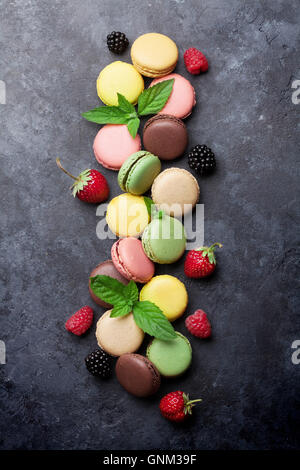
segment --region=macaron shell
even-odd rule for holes
[[[97,92],[100,99],[107,105],[114,106],[118,106],[118,98],[117,93],[122,94],[131,104],[136,104],[139,96],[144,88],[144,82],[140,73],[135,69],[133,65],[120,61],[115,61],[105,67],[100,73],[97,80]]]
[[[121,167],[118,174],[118,183],[121,189],[126,192],[126,182],[128,174],[131,169],[140,158],[145,155],[146,152],[144,150],[140,150],[140,151],[134,153],[129,156],[128,157],[124,162]]]
[[[195,91],[193,87],[189,81],[182,76],[174,73],[152,81],[150,87],[162,81],[167,80],[174,78],[175,79],[172,91],[170,96],[166,104],[162,110],[157,114],[167,114],[172,115],[178,118],[184,119],[191,114],[192,110],[196,103],[195,95]]]
[[[128,284],[128,279],[121,275],[119,271],[116,269],[112,260],[106,260],[95,267],[91,272],[90,277],[93,277],[97,275],[106,275],[116,279],[121,282],[125,285]],[[104,308],[112,308],[112,305],[105,302],[101,299],[95,295],[90,286],[90,278],[89,281],[89,292],[94,302]]]
[[[112,199],[108,205],[107,209],[106,218],[107,223],[111,231],[121,238],[128,237],[136,237],[140,236],[149,222],[149,214],[143,197],[133,195],[128,193],[124,193]]]
[[[175,377],[184,373],[190,366],[192,359],[192,348],[187,338],[178,332],[176,332],[177,338],[169,341],[164,341],[156,338],[152,340],[147,349],[147,356],[156,367],[161,374],[162,375],[168,377]]]
[[[105,167],[112,170],[119,170],[126,159],[132,154],[138,151],[141,147],[141,140],[139,135],[137,134],[135,138],[131,136],[126,125],[120,125],[108,124],[103,126],[97,134],[94,141],[93,148],[96,160]]]
[[[157,369],[148,358],[138,354],[125,354],[120,356],[116,364],[116,375],[119,382],[125,389],[128,392],[138,397],[145,397],[155,394],[159,388],[161,380],[160,375]]]
[[[175,217],[179,217],[192,211],[199,199],[200,189],[197,181],[191,173],[183,169],[174,167],[165,170],[157,176],[152,185],[152,198],[157,207],[162,210],[167,214]]]
[[[153,261],[160,264],[170,264],[176,262],[184,253],[186,245],[186,240],[184,228],[180,221],[166,215],[161,219],[153,219],[144,231],[142,238],[143,248],[148,257]]]
[[[130,156],[124,163],[119,171],[118,182],[121,189],[135,195],[140,195],[149,190],[154,180],[161,170],[161,164],[158,157],[146,151],[140,151]]]
[[[147,256],[144,251],[141,241],[132,237],[125,238],[114,243],[111,250],[112,259],[117,270],[127,279],[142,283],[148,282],[153,277],[155,269],[154,264]]]
[[[131,49],[131,56],[134,66],[144,75],[149,77],[160,76],[170,72],[175,68],[178,58],[178,49],[174,41],[167,36],[157,33],[147,33],[137,38],[134,42]]]
[[[185,286],[180,280],[173,276],[167,275],[160,275],[152,278],[140,291],[140,300],[145,301],[146,300],[152,302],[160,308],[169,321],[173,321],[182,316],[186,309],[188,301],[188,295]]]
[[[141,345],[144,338],[144,333],[135,323],[132,313],[122,317],[118,317],[114,318],[110,317],[111,309],[103,314],[97,322],[96,333],[97,342],[100,347],[109,354],[113,356],[120,356],[123,354],[137,351]]]
[[[144,126],[143,135],[143,143],[146,150],[153,153],[163,160],[174,160],[183,154],[188,144],[188,133],[185,124],[179,119],[174,116],[166,115],[160,114],[162,115],[157,115],[149,119]]]

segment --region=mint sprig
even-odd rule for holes
[[[138,112],[136,109],[122,94],[118,93],[118,106],[102,106],[83,113],[82,116],[89,121],[99,124],[126,124],[129,132],[132,137],[135,138],[140,124],[139,116],[155,114],[162,110],[166,103],[173,89],[174,79],[170,79],[156,84],[142,92],[138,99]]]
[[[151,302],[147,301],[138,301],[138,290],[135,282],[131,281],[125,286],[120,282],[108,276],[102,275],[98,275],[90,278],[90,286],[95,295],[108,303],[112,304],[113,308],[110,316],[114,318],[124,316],[132,312],[136,324],[145,332],[152,336],[166,341],[174,339],[176,335],[173,327],[166,317],[162,312],[158,306]]]

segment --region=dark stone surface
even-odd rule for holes
[[[291,363],[291,343],[300,337],[299,304],[297,297],[299,262],[297,198],[299,194],[296,165],[299,154],[299,108],[291,102],[293,80],[299,77],[299,4],[296,0],[256,1],[187,0],[111,1],[6,1],[2,1],[0,35],[0,78],[7,84],[7,105],[0,105],[1,137],[1,220],[2,238],[0,339],[7,343],[7,365],[0,365],[0,448],[5,449],[190,449],[262,449],[299,447],[299,366]],[[194,353],[193,366],[187,374],[176,380],[164,380],[158,396],[150,399],[137,399],[121,389],[115,377],[105,383],[87,374],[83,359],[96,345],[94,331],[80,339],[64,332],[65,319],[82,304],[91,303],[87,287],[87,275],[97,263],[108,258],[112,240],[101,242],[96,236],[96,208],[82,203],[68,194],[69,180],[56,168],[55,157],[59,155],[66,167],[76,173],[90,166],[98,168],[91,147],[98,126],[83,120],[79,114],[98,104],[95,81],[100,69],[116,58],[106,48],[105,37],[112,30],[124,30],[131,42],[142,33],[155,30],[172,36],[180,48],[180,58],[177,71],[190,78],[197,91],[198,105],[187,122],[191,146],[203,142],[214,149],[218,160],[218,173],[201,181],[201,202],[205,204],[205,242],[221,241],[225,247],[218,252],[219,269],[212,279],[199,282],[184,279],[182,260],[173,266],[158,266],[157,272],[174,274],[186,282],[190,297],[188,313],[202,307],[211,317],[214,335],[212,340],[206,342],[191,338]],[[159,396],[178,388],[204,398],[190,422],[177,427],[162,419],[158,410]],[[197,46],[207,54],[211,67],[206,75],[191,78],[183,66],[183,51],[190,46]],[[116,174],[104,169],[114,197],[119,193]],[[178,331],[186,332],[182,318],[176,325]],[[188,169],[184,156],[177,165]],[[96,319],[102,313],[95,305]],[[129,61],[129,50],[122,58]]]

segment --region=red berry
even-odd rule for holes
[[[181,391],[176,391],[168,394],[161,399],[159,407],[161,412],[162,416],[170,420],[171,421],[180,422],[184,420],[188,414],[192,414],[192,408],[196,402],[203,401],[200,399],[190,401],[188,395]]]
[[[199,309],[194,312],[195,313],[187,317],[185,321],[185,324],[190,333],[199,338],[207,338],[211,336],[211,325],[208,319],[206,314],[203,310]]]
[[[92,203],[99,203],[104,201],[108,199],[109,193],[109,187],[106,179],[99,171],[92,169],[88,169],[82,172],[77,178],[65,170],[62,166],[59,159],[57,157],[56,161],[59,168],[63,171],[69,176],[75,180],[74,184],[72,186],[72,192],[74,197],[77,196],[81,200],[85,202]]]
[[[88,306],[84,306],[70,317],[65,324],[66,329],[76,335],[79,336],[85,333],[90,327],[93,321],[93,312],[92,308]]]
[[[202,72],[206,72],[208,69],[208,62],[204,54],[197,49],[192,47],[185,51],[184,55],[184,59],[185,65],[188,71],[192,74],[196,75],[201,73]]]
[[[210,247],[202,247],[198,249],[192,250],[189,251],[186,257],[184,265],[184,271],[187,276],[191,278],[201,278],[206,277],[212,274],[216,267],[216,261],[214,251],[217,246],[221,248],[223,246],[219,243],[215,243]]]

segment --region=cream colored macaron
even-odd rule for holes
[[[157,207],[162,210],[167,214],[172,216],[179,217],[192,211],[199,199],[200,189],[197,181],[191,173],[184,169],[174,167],[165,170],[157,176],[152,185],[152,198]]]
[[[131,50],[131,55],[132,61],[136,69],[143,75],[149,77],[161,77],[167,75],[172,72],[176,65],[178,60],[178,49],[174,41],[167,36],[157,33],[148,33],[140,36],[133,43]]]
[[[96,334],[98,345],[109,354],[113,356],[119,356],[126,353],[132,353],[138,350],[141,345],[144,338],[144,333],[137,325],[134,320],[132,313],[122,317],[118,317],[114,318],[110,317],[111,310],[107,310],[100,318],[97,323]]]

